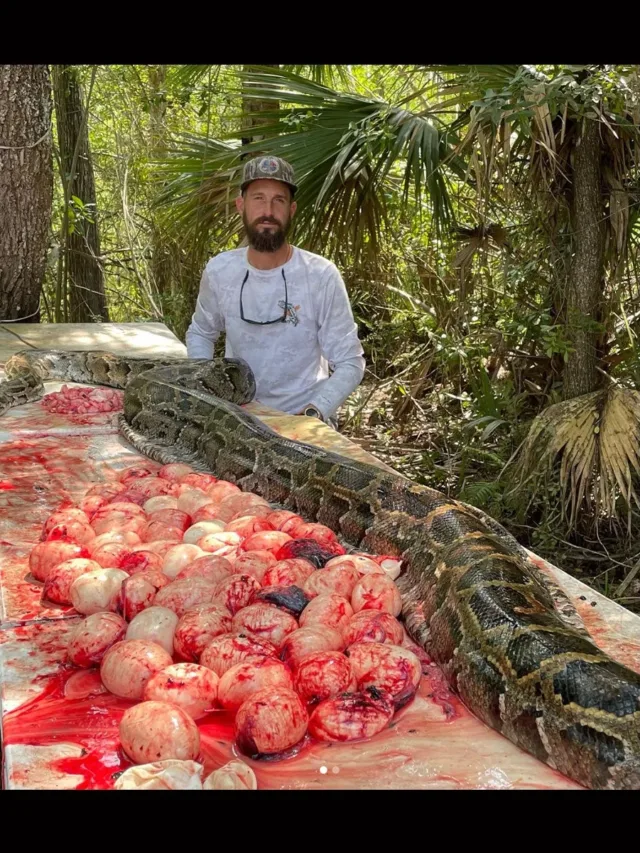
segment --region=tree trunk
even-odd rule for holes
[[[100,239],[97,215],[94,175],[81,90],[76,67],[68,65],[59,65],[52,68],[58,139],[63,175],[63,187],[71,179],[67,194],[70,201],[74,197],[80,199],[82,207],[71,202],[73,213],[69,220],[70,227],[65,239],[64,253],[65,274],[68,285],[62,292],[68,291],[70,322],[108,321],[109,317],[104,287],[104,279],[100,256]],[[78,151],[74,173],[70,175],[77,145]]]
[[[167,65],[159,65],[149,67],[149,150],[151,159],[156,160],[164,158],[167,152],[166,127],[165,120],[167,104],[166,93],[166,83]],[[161,298],[169,293],[172,284],[170,251],[162,234],[162,230],[154,220],[151,230],[151,256],[149,268],[152,280]]]
[[[248,145],[255,141],[259,141],[265,137],[254,132],[256,128],[269,122],[269,120],[264,117],[264,113],[270,110],[277,110],[279,106],[278,102],[265,101],[257,99],[243,99],[242,106],[242,134],[241,143],[243,147]],[[248,152],[242,155],[242,158],[247,160],[257,156],[257,152]],[[239,245],[243,247],[248,246],[248,240],[245,234]],[[279,65],[270,65],[265,67],[279,68]]]
[[[8,319],[39,322],[39,307],[48,247],[53,188],[53,172],[51,154],[51,87],[47,65],[0,65],[0,321]]]
[[[254,129],[265,124],[270,120],[264,117],[265,112],[278,109],[279,104],[268,100],[250,99],[243,99],[242,136],[241,142],[244,147],[252,142],[261,140],[264,137],[255,133]],[[253,153],[245,155],[247,158],[257,156]],[[278,69],[280,65],[264,66]]]
[[[604,210],[602,190],[600,129],[596,120],[584,119],[574,151],[573,168],[573,195],[571,215],[573,238],[573,256],[567,288],[567,326],[569,342],[574,350],[568,355],[564,372],[564,398],[569,399],[595,390],[601,385],[598,370],[597,346],[600,333],[597,325],[601,320],[604,267]]]

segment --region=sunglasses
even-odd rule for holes
[[[286,277],[283,269],[282,272],[281,270],[285,288],[284,309],[283,315],[273,320],[265,321],[257,321],[246,318],[244,314],[242,298],[243,300],[243,290],[249,276],[249,269],[247,271],[241,285],[240,296],[240,316],[243,321],[255,325],[267,325],[286,322],[288,310],[288,293]]]

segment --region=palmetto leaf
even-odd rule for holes
[[[289,106],[271,114],[275,121],[270,134],[270,149],[275,145],[288,153],[291,160],[296,162],[301,183],[307,178],[317,181],[323,177],[316,208],[326,202],[326,196],[341,182],[356,175],[364,176],[366,191],[376,191],[395,165],[399,163],[406,193],[412,188],[417,197],[426,189],[438,213],[446,217],[450,212],[450,206],[439,170],[442,155],[440,133],[434,119],[423,114],[419,115],[383,101],[349,93],[342,93],[302,78],[292,73],[263,73],[256,71],[241,74],[246,97],[270,100]]]
[[[193,134],[183,134],[175,142],[167,157],[156,165],[156,179],[161,183],[157,198],[157,204],[166,207],[167,218],[183,235],[184,241],[199,241],[214,231],[223,244],[238,231],[240,223],[235,219],[235,184],[239,184],[240,163],[237,156],[240,142],[226,143]]]
[[[317,83],[334,86],[339,82],[347,87],[353,84],[352,78],[347,66],[343,65],[334,65],[318,64],[316,65],[287,65],[283,66],[284,70],[300,76],[308,78]]]
[[[348,87],[353,82],[347,66],[337,65],[317,64],[319,65],[283,65],[284,70],[309,79],[315,82],[330,85],[334,85],[339,82]],[[178,86],[194,86],[201,82],[206,77],[221,66],[215,65],[183,65],[177,67],[172,73],[170,79],[171,83]]]
[[[560,481],[565,497],[570,527],[575,527],[578,515],[585,501],[593,496],[597,503],[599,515],[612,518],[617,515],[620,496],[629,510],[632,502],[640,507],[640,500],[635,488],[635,475],[640,473],[640,393],[618,386],[608,388],[554,405],[544,411],[534,420],[522,449],[522,473],[535,481],[559,460],[560,464]]]
[[[519,74],[529,74],[534,80],[534,72],[521,65],[441,65],[417,66],[417,70],[425,70],[442,76],[444,85],[447,90],[456,90],[458,94],[459,103],[468,103],[484,96],[487,91],[500,91],[508,87]]]
[[[162,192],[161,202],[177,205],[177,218],[192,231],[195,218],[200,226],[218,221],[227,209],[226,195],[222,191],[223,180],[232,180],[229,189],[233,197],[239,181],[241,157],[266,151],[291,161],[299,181],[297,227],[299,236],[312,246],[349,246],[354,253],[375,248],[386,214],[386,197],[390,187],[400,182],[406,198],[410,195],[419,203],[428,198],[436,227],[453,218],[441,161],[450,151],[450,145],[443,139],[436,121],[425,114],[419,115],[377,99],[338,91],[290,72],[258,69],[241,73],[243,98],[274,103],[274,110],[261,112],[261,141],[239,148],[236,143],[184,137],[162,169],[162,177],[173,176]],[[206,197],[208,208],[203,214],[201,204]]]
[[[171,74],[169,78],[169,84],[179,86],[195,86],[205,78],[211,72],[219,66],[213,65],[183,65],[177,67]]]

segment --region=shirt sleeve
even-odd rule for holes
[[[318,339],[322,352],[333,372],[330,377],[318,385],[309,403],[315,406],[322,414],[325,419],[334,416],[337,410],[362,381],[364,374],[365,362],[346,288],[338,269],[332,264],[324,287],[318,289],[321,299],[318,313],[319,321]]]
[[[210,273],[208,265],[204,271],[201,279],[200,288],[195,311],[185,337],[188,357],[193,358],[212,359],[215,344],[220,334],[225,329],[224,318],[220,310]]]

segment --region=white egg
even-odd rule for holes
[[[89,615],[103,611],[115,611],[118,597],[122,583],[129,577],[126,572],[116,569],[101,569],[85,573],[74,581],[70,588],[70,596],[73,607],[80,613],[84,615]]]
[[[186,530],[183,536],[183,543],[196,544],[200,539],[206,535],[219,533],[224,531],[225,526],[223,522],[213,520],[199,522],[193,525]]]
[[[205,552],[195,544],[187,544],[175,545],[168,549],[163,559],[162,571],[168,577],[173,580],[181,570],[192,562],[200,557],[205,556]]]
[[[150,514],[158,510],[165,509],[176,509],[178,504],[177,498],[169,496],[162,495],[160,496],[156,496],[149,499],[142,505],[145,513]]]
[[[161,606],[153,606],[144,610],[134,617],[128,627],[125,640],[139,639],[154,642],[163,647],[169,654],[173,655],[175,629],[180,618],[173,611]]]

